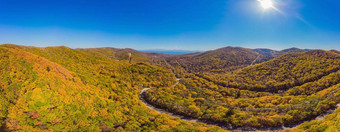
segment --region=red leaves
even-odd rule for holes
[[[29,114],[30,118],[35,119],[39,118],[40,116],[40,114],[35,110],[33,111],[31,111],[27,114]]]

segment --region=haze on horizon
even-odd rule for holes
[[[0,44],[9,43],[43,47],[64,45],[73,48],[108,47],[142,49],[168,49],[197,50],[204,51],[229,46],[234,46],[250,48],[267,48],[278,50],[294,47],[305,49],[335,49],[340,50],[340,11],[338,7],[340,1],[330,0],[317,1],[299,0],[273,0],[275,9],[263,9],[258,0],[203,0],[199,1],[189,0],[177,0],[167,1],[151,0],[147,1],[133,0],[128,1],[124,0],[101,0],[97,1],[91,0],[86,1],[80,0],[69,1],[65,0],[54,1],[34,0],[30,1],[20,0],[2,0],[0,11]]]

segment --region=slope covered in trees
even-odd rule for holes
[[[103,48],[96,48],[80,49],[76,49],[85,52],[92,55],[99,56],[97,57],[109,58],[113,60],[119,61],[120,60],[127,60],[129,59],[129,55],[128,55],[130,52],[133,58],[132,60],[135,62],[145,62],[151,60],[151,56],[150,58],[147,54],[131,49],[119,49],[107,47]]]
[[[309,51],[311,50],[305,49],[293,48],[285,49],[280,51],[268,49],[264,49],[258,48],[259,49],[255,49],[253,50],[261,54],[268,56],[272,58],[274,58],[281,55],[288,53],[297,53],[302,52]]]
[[[259,48],[257,49],[252,49],[255,51],[263,55],[263,60],[267,61],[268,60],[272,59],[281,55],[289,53],[296,53],[310,51],[309,49],[305,49],[293,48],[285,49],[280,51],[269,49],[263,49]]]
[[[263,128],[287,126],[296,124],[305,120],[311,119],[326,111],[340,101],[340,85],[338,81],[336,85],[327,84],[329,87],[323,89],[307,91],[308,95],[303,94],[297,95],[293,95],[288,92],[279,94],[264,92],[257,92],[224,87],[217,85],[206,80],[193,75],[187,75],[179,85],[174,88],[166,88],[150,89],[147,94],[147,100],[155,105],[175,113],[213,122],[225,124],[227,128],[229,126],[244,128],[251,127]],[[327,83],[328,79],[325,79],[310,85],[315,85],[321,83]]]
[[[245,48],[237,47],[225,47],[218,49],[209,51],[201,53],[194,53],[181,55],[169,56],[166,57],[168,62],[172,65],[177,65],[183,68],[188,72],[195,73],[203,73],[207,72],[220,73],[224,73],[240,69],[245,67],[267,61],[284,54],[289,53],[305,52],[306,50],[295,48],[286,49],[281,51],[277,51],[269,49],[253,49],[255,50]]]
[[[338,107],[335,111],[335,113],[326,116],[321,120],[313,120],[309,122],[306,122],[300,125],[296,128],[295,128],[291,131],[302,131],[300,132],[307,131],[325,132],[330,131],[328,132],[336,131],[340,131],[340,121],[339,123],[340,115],[340,107]]]
[[[242,48],[238,47],[226,47],[220,49],[208,51],[203,53],[197,53],[181,55],[174,56],[170,57],[167,59],[170,63],[172,65],[178,65],[185,69],[186,71],[193,72],[223,72],[230,71],[251,65],[254,62],[260,62],[261,60],[261,54],[258,53],[249,49]]]
[[[0,45],[0,52],[1,94],[0,99],[1,110],[0,112],[2,129],[6,129],[12,131],[148,131],[152,130],[159,131],[187,131],[210,130],[217,131],[222,129],[212,126],[208,126],[202,123],[184,122],[179,119],[174,119],[162,114],[158,114],[148,109],[139,102],[139,87],[164,87],[169,86],[175,83],[175,79],[170,70],[145,63],[136,63],[130,64],[126,61],[113,61],[104,57],[94,56],[81,51],[72,49],[65,47],[50,47],[44,48],[26,47],[14,45]]]
[[[95,56],[98,57],[110,59],[116,61],[129,61],[131,58],[131,62],[134,63],[144,62],[164,67],[168,67],[167,66],[165,62],[165,58],[172,56],[172,55],[157,53],[146,53],[142,52],[127,48],[125,49],[120,49],[107,47],[105,48],[94,48],[80,49],[76,49]],[[131,55],[129,58],[129,54]]]
[[[292,53],[283,55],[276,58],[267,62],[261,64],[248,67],[237,71],[232,75],[224,76],[226,75],[210,76],[206,74],[205,78],[208,78],[224,86],[229,87],[234,87],[242,89],[252,90],[259,91],[268,91],[272,92],[280,90],[286,90],[292,87],[301,85],[305,83],[314,81],[323,77],[329,74],[340,70],[340,55],[329,51],[317,50],[307,52],[299,53]]]
[[[145,99],[153,105],[171,112],[201,120],[215,123],[226,128],[241,128],[245,130],[252,128],[278,128],[303,123],[290,131],[339,131],[339,107],[335,112],[319,120],[302,123],[304,121],[313,119],[321,114],[326,112],[340,102],[340,89],[339,52],[317,50],[306,52],[285,54],[265,62],[259,63],[266,60],[264,53],[258,53],[249,49],[229,47],[207,52],[173,56],[160,54],[143,53],[129,49],[101,48],[93,49],[72,49],[65,47],[50,47],[42,48],[13,45],[0,45],[0,107],[0,118],[1,130],[20,131],[225,131],[219,127],[207,125],[203,123],[187,122],[150,110],[139,101],[140,90],[144,88],[151,88],[145,94]],[[173,73],[182,80],[175,87],[176,79]],[[132,54],[132,64],[128,59],[128,53]]]
[[[280,56],[272,60],[255,65],[246,67],[226,74],[217,74],[209,72],[199,74],[191,71],[187,72],[184,68],[176,67],[179,72],[181,79],[181,83],[177,86],[173,88],[164,88],[150,89],[146,95],[146,99],[151,103],[159,107],[178,114],[223,124],[227,127],[240,128],[247,129],[247,127],[263,128],[269,128],[294,125],[304,121],[312,119],[333,107],[340,101],[340,77],[339,64],[340,60],[339,55],[331,51],[314,50],[313,51],[298,53],[291,53]],[[330,130],[338,130],[335,127]]]

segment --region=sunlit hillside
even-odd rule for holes
[[[340,0],[0,0],[0,132],[241,132],[245,131],[302,132],[340,132]]]
[[[44,48],[28,47],[13,45],[0,45],[1,75],[1,117],[2,131],[112,131],[148,131],[152,130],[159,131],[176,131],[221,130],[221,128],[206,125],[201,123],[185,122],[179,119],[174,119],[167,115],[158,113],[149,109],[139,101],[139,93],[141,88],[146,87],[164,87],[172,85],[176,82],[172,73],[168,69],[151,65],[147,63],[135,63],[129,64],[128,61],[114,61],[107,58],[96,56],[77,50],[72,49],[65,47],[50,47]]]

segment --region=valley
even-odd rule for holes
[[[21,0],[0,0],[0,132],[265,132],[340,132],[340,0],[170,0]]]
[[[152,131],[262,131],[267,130],[290,131],[337,131],[340,112],[339,106],[340,100],[340,54],[336,51],[291,49],[279,51],[260,49],[250,49],[238,47],[226,47],[205,52],[179,55],[174,55],[155,53],[145,53],[130,49],[103,48],[73,49],[64,46],[43,48],[6,44],[0,46],[1,78],[1,92],[0,101],[2,108],[0,112],[2,131],[9,131]]]

